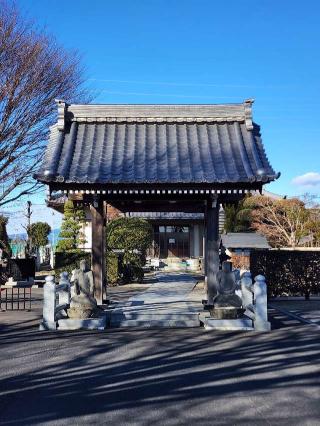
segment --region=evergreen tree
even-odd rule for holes
[[[1,215],[0,216],[0,249],[2,249],[2,257],[5,258],[10,258],[12,253],[7,232],[6,227],[8,220],[7,218]]]
[[[248,232],[252,231],[251,226],[252,219],[251,215],[253,208],[248,202],[250,197],[246,197],[246,198],[242,200],[235,205],[228,205],[224,207],[225,213],[225,219],[224,230],[226,233],[231,232]]]
[[[49,224],[45,222],[35,222],[30,225],[27,229],[28,236],[31,242],[31,247],[37,251],[41,246],[46,246],[48,243],[48,236],[51,231],[51,228]]]
[[[83,224],[85,220],[85,214],[84,210],[76,206],[71,200],[67,200],[64,205],[64,215],[59,236],[59,240],[57,246],[56,251],[60,252],[73,251],[78,250],[86,243],[83,232],[81,230]]]

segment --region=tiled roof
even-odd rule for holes
[[[260,137],[259,127],[251,122],[251,104],[245,103],[232,105],[149,105],[115,105],[64,106],[59,105],[60,112],[57,124],[53,126],[44,161],[36,177],[41,182],[89,183],[227,183],[270,182],[278,177],[268,162]]]
[[[252,248],[259,249],[267,249],[271,248],[267,241],[266,237],[257,233],[252,232],[248,233],[232,233],[222,234],[221,239],[222,237],[222,243],[224,247],[232,249],[243,249],[248,248],[248,249]]]

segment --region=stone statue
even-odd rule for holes
[[[68,316],[71,318],[78,318],[82,319],[92,317],[98,308],[96,299],[94,297],[94,282],[92,270],[88,270],[87,265],[85,260],[81,260],[79,269],[74,270],[72,279],[74,287],[73,295],[71,300],[70,307],[68,310]]]
[[[212,311],[212,315],[221,318],[232,318],[236,317],[241,310],[242,306],[242,301],[240,297],[235,293],[237,283],[235,274],[232,270],[232,263],[225,260],[222,264],[222,270],[217,273],[218,287],[218,295],[214,299],[214,307]]]

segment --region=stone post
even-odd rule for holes
[[[247,308],[247,306],[249,306],[253,304],[253,302],[252,283],[251,273],[249,272],[244,272],[241,278],[241,292],[242,302],[243,308]]]
[[[70,303],[71,296],[70,289],[70,284],[67,272],[62,272],[60,275],[60,279],[59,284],[61,285],[65,285],[65,288],[60,290],[58,294],[59,304],[60,305],[69,305]]]
[[[48,276],[45,278],[45,282],[43,290],[43,320],[40,326],[40,330],[56,330],[57,327],[55,319],[56,299],[56,287],[54,279],[54,276]]]
[[[267,288],[264,276],[260,275],[255,277],[254,288],[254,299],[255,315],[254,326],[255,330],[260,331],[270,331],[271,327],[270,322],[268,322],[267,307]]]

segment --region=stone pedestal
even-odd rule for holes
[[[211,330],[234,331],[254,331],[252,319],[247,318],[225,319],[219,319],[213,318],[207,314],[203,313],[199,315],[199,319],[202,324],[206,330]]]
[[[223,307],[218,307],[214,306],[216,307],[210,309],[210,314],[212,318],[219,319],[234,319],[238,318],[242,316],[244,312],[244,309],[231,306]]]
[[[58,331],[63,330],[78,330],[82,329],[89,330],[104,330],[106,327],[107,319],[106,321],[107,316],[105,312],[102,312],[100,316],[95,318],[85,318],[87,319],[71,318],[58,320],[58,325],[57,327]]]

